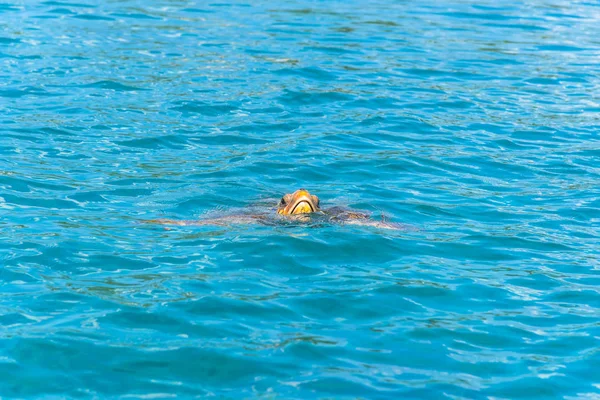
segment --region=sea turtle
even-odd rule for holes
[[[306,189],[299,189],[292,193],[284,195],[279,201],[276,208],[276,213],[271,209],[267,211],[227,215],[217,217],[195,220],[181,220],[161,219],[151,220],[147,222],[169,225],[187,226],[192,225],[215,225],[252,224],[256,223],[270,225],[282,222],[329,222],[334,223],[367,226],[386,229],[401,230],[410,229],[407,226],[386,221],[384,217],[379,221],[371,219],[369,214],[346,209],[342,207],[334,207],[327,209],[321,209],[319,197],[309,193]]]

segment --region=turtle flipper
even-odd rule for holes
[[[261,223],[266,217],[259,215],[230,215],[227,216],[194,220],[182,220],[162,219],[148,220],[144,222],[166,225],[187,226],[218,226],[237,225]]]
[[[372,227],[382,229],[410,231],[416,229],[413,227],[408,225],[389,222],[386,217],[382,214],[380,221],[371,219],[371,214],[363,212],[359,212],[354,210],[336,206],[325,211],[325,214],[329,216],[329,221],[345,225],[350,225]]]
[[[336,222],[344,222],[350,220],[359,220],[368,219],[371,215],[366,213],[356,211],[349,209],[337,206],[324,210],[324,214],[329,216],[329,220]]]
[[[155,219],[151,220],[147,220],[142,222],[147,223],[165,225],[173,225],[182,226],[193,225],[202,224],[203,221],[199,220],[183,220],[163,219]]]
[[[378,221],[370,219],[349,219],[342,222],[345,225],[352,225],[370,227],[392,230],[407,231],[415,230],[415,228],[408,225],[390,222],[388,221]]]

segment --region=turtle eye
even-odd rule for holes
[[[280,205],[285,206],[286,204],[286,202],[285,197],[282,197],[280,201]]]
[[[313,195],[312,198],[317,207],[320,207],[320,199],[316,196]]]

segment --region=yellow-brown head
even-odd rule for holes
[[[293,193],[284,195],[278,205],[277,213],[283,215],[288,215],[310,213],[319,211],[319,200],[317,196],[311,195],[306,189],[299,189]]]

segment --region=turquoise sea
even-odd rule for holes
[[[469,399],[600,399],[600,3],[593,1],[410,1],[316,0],[203,2],[194,0],[54,1],[7,0],[0,8],[0,398],[188,398],[193,397],[291,399]],[[301,186],[320,196],[323,207],[346,206],[417,229],[398,231],[344,225],[307,223],[225,226],[162,226],[142,222],[156,217],[188,220],[248,209],[269,209],[283,195]]]

